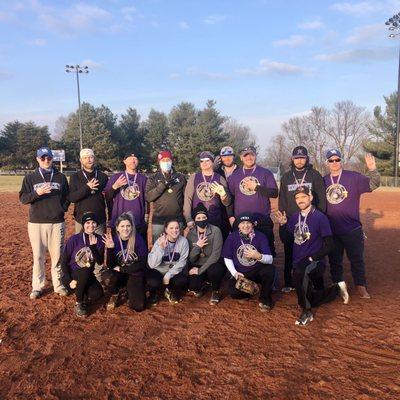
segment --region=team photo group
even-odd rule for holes
[[[293,149],[290,169],[281,178],[279,188],[272,172],[257,164],[257,150],[251,146],[239,150],[225,145],[217,156],[206,150],[198,154],[199,170],[187,176],[175,170],[173,154],[167,150],[160,150],[157,157],[158,171],[150,175],[139,172],[140,154],[127,153],[123,160],[124,170],[109,177],[96,167],[95,153],[90,149],[81,149],[80,154],[81,169],[71,175],[69,179],[53,166],[53,153],[47,146],[36,150],[38,167],[24,178],[19,195],[22,204],[29,204],[28,233],[33,255],[32,289],[29,297],[34,300],[43,296],[46,283],[45,262],[47,251],[51,260],[51,276],[54,292],[61,296],[76,295],[75,312],[77,316],[86,317],[94,304],[104,303],[109,312],[125,302],[137,313],[155,307],[164,298],[172,304],[178,304],[187,294],[199,298],[208,295],[204,306],[215,306],[222,301],[225,293],[242,303],[257,295],[259,311],[268,313],[274,306],[273,293],[279,289],[286,295],[295,290],[301,311],[295,325],[305,325],[313,320],[313,309],[338,297],[347,305],[350,298],[344,278],[343,258],[345,252],[349,261],[356,295],[369,300],[364,259],[364,234],[360,220],[360,196],[379,187],[380,178],[373,155],[365,154],[366,175],[343,168],[341,151],[333,149],[326,152],[327,173],[324,177],[313,167],[306,148],[301,145]],[[284,260],[281,274],[274,261],[276,256],[274,230],[274,224],[279,225],[279,238],[283,244]],[[74,203],[75,234],[65,239],[65,214]],[[271,198],[278,198],[277,210],[271,210]],[[331,285],[324,281],[325,269],[329,269]],[[284,285],[279,283],[283,274]]]

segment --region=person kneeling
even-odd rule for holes
[[[120,215],[115,222],[116,233],[114,237],[110,233],[103,235],[103,240],[107,248],[107,264],[111,276],[109,276],[109,290],[112,294],[107,306],[108,311],[114,309],[117,305],[120,298],[121,289],[126,287],[128,295],[128,304],[135,311],[140,312],[144,310],[146,305],[145,286],[145,279],[144,274],[146,265],[147,251],[145,243],[141,236],[136,231],[132,215],[128,212]]]
[[[235,222],[239,228],[229,235],[224,245],[222,253],[225,264],[232,276],[229,283],[229,292],[232,298],[237,299],[244,299],[251,296],[236,288],[236,282],[240,277],[244,277],[261,285],[259,300],[259,307],[261,311],[269,311],[272,307],[272,289],[275,272],[275,268],[272,264],[273,260],[269,246],[267,237],[262,233],[254,229],[254,222],[251,214],[247,213],[243,213],[238,216]]]
[[[209,303],[212,305],[218,304],[220,300],[220,289],[221,283],[226,271],[225,266],[221,258],[221,253],[223,241],[221,230],[217,227],[208,223],[208,213],[206,207],[201,203],[193,210],[192,217],[196,227],[190,231],[187,237],[190,249],[189,258],[189,278],[188,288],[196,297],[200,297],[204,294],[205,286],[207,281],[211,283],[212,291],[211,297]]]
[[[333,250],[334,243],[328,217],[312,205],[312,195],[308,187],[302,186],[295,190],[294,194],[296,203],[300,211],[292,215],[288,222],[285,213],[277,212],[277,219],[281,226],[286,227],[287,232],[294,235],[293,259],[295,287],[298,299],[298,303],[302,310],[300,317],[296,320],[296,325],[305,325],[313,320],[312,307],[317,307],[322,304],[333,300],[340,294],[346,305],[349,301],[349,297],[345,281],[334,284],[327,288],[316,288],[312,283],[322,279],[325,268],[324,258]]]
[[[165,222],[164,228],[164,232],[161,236],[155,243],[148,257],[148,263],[149,269],[147,275],[147,282],[150,293],[149,302],[150,306],[156,305],[159,300],[159,291],[164,286],[164,295],[171,304],[175,304],[179,302],[182,295],[187,289],[187,262],[189,250],[189,245],[187,239],[180,235],[180,230],[179,221],[175,219],[170,219]]]
[[[65,286],[71,289],[75,289],[76,298],[75,311],[78,316],[86,317],[88,315],[87,308],[88,302],[93,302],[103,296],[103,288],[94,275],[94,270],[95,264],[101,265],[104,260],[104,246],[100,236],[94,232],[97,227],[97,216],[92,212],[87,212],[83,214],[81,223],[83,228],[83,232],[71,236],[67,242],[61,260],[61,265],[63,273],[63,282]]]

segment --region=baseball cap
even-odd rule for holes
[[[47,156],[53,158],[53,154],[51,150],[47,147],[43,147],[37,150],[37,157]]]
[[[159,161],[164,158],[167,158],[172,159],[172,153],[168,150],[162,150],[158,153],[157,160]]]
[[[224,146],[220,151],[220,156],[235,156],[233,148],[230,146]]]
[[[90,211],[86,212],[82,215],[82,218],[81,222],[82,226],[87,222],[91,220],[97,223],[98,223],[97,215],[93,212]]]
[[[294,197],[296,197],[296,195],[301,194],[306,194],[308,196],[310,195],[310,191],[309,187],[305,186],[299,186],[294,192]]]
[[[94,158],[94,151],[91,149],[87,148],[80,150],[80,158],[87,156],[93,156]]]
[[[254,146],[248,146],[244,148],[240,151],[240,155],[241,155],[245,156],[243,155],[249,154],[251,153],[255,155],[257,154],[256,149]]]
[[[336,157],[342,158],[342,156],[340,151],[336,149],[332,149],[328,151],[327,150],[326,157],[327,161],[329,158],[333,156],[338,156]]]
[[[253,215],[250,213],[244,212],[246,213],[242,213],[236,218],[235,222],[237,223],[238,226],[241,222],[247,221],[252,223],[253,224],[254,224]]]
[[[125,160],[130,157],[132,156],[133,157],[138,158],[137,155],[130,151],[128,151],[124,154],[123,159],[124,160]]]
[[[302,158],[306,158],[308,157],[308,153],[307,149],[303,146],[298,146],[294,148],[292,152],[292,159]]]
[[[215,157],[214,154],[209,151],[203,151],[199,153],[199,159],[202,160],[208,159],[212,161],[214,161]]]

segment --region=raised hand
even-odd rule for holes
[[[111,233],[105,233],[102,238],[102,240],[106,247],[110,249],[115,247],[115,244],[112,237]]]
[[[285,211],[281,212],[278,209],[275,214],[275,217],[277,221],[280,225],[285,225],[287,222],[287,218],[286,213]]]
[[[255,190],[257,186],[257,182],[255,180],[247,178],[244,179],[244,184],[245,186],[248,190],[253,191]]]
[[[97,190],[99,185],[99,181],[96,179],[94,178],[90,180],[87,184],[91,190]]]
[[[208,243],[206,235],[205,237],[200,238],[196,243],[197,246],[201,248],[205,247]]]
[[[243,255],[247,258],[256,260],[260,260],[262,256],[257,250],[251,249],[246,249],[243,251]]]
[[[227,194],[225,189],[222,185],[215,181],[213,182],[212,182],[210,186],[212,191],[217,194],[222,198],[226,197]]]
[[[167,247],[168,243],[167,237],[164,232],[162,235],[161,233],[161,235],[157,241],[158,241],[158,243],[162,249],[165,249]]]
[[[113,185],[112,186],[113,189],[116,190],[123,186],[127,185],[127,183],[128,183],[126,178],[125,175],[120,175]]]
[[[376,170],[376,163],[375,158],[371,153],[367,153],[365,156],[365,160],[368,170],[372,171]]]
[[[36,190],[36,193],[40,196],[51,193],[51,186],[50,182],[46,182],[40,187]]]

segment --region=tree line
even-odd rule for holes
[[[157,166],[156,157],[159,149],[170,149],[173,153],[180,170],[185,173],[195,170],[198,166],[197,153],[202,150],[209,150],[217,154],[223,145],[231,145],[236,151],[248,145],[256,145],[256,140],[250,129],[231,118],[222,115],[213,100],[209,100],[203,108],[199,109],[189,102],[183,102],[173,107],[168,114],[152,109],[144,121],[135,108],[130,107],[121,115],[114,114],[105,104],[97,107],[85,102],[81,107],[84,147],[91,147],[95,152],[98,164],[103,168],[110,171],[118,169],[122,166],[122,160],[127,150],[139,155],[142,168],[150,170]],[[379,171],[384,175],[393,176],[393,171],[396,137],[397,92],[385,97],[385,108],[375,107],[372,116],[366,109],[348,101],[337,102],[331,109],[314,106],[307,114],[293,117],[282,124],[281,132],[270,139],[261,163],[270,166],[277,166],[284,170],[289,167],[291,151],[297,144],[306,146],[315,167],[322,172],[325,164],[325,153],[328,148],[337,148],[342,152],[344,161],[355,169],[363,169],[361,154],[366,151],[370,152],[377,158]],[[14,121],[7,123],[0,132],[0,167],[5,168],[31,168],[35,166],[36,148],[47,145],[54,149],[65,149],[67,166],[74,168],[79,165],[79,124],[78,113],[74,112],[66,117],[62,116],[56,121],[53,137],[51,137],[47,126],[39,126],[32,122],[25,123]]]

